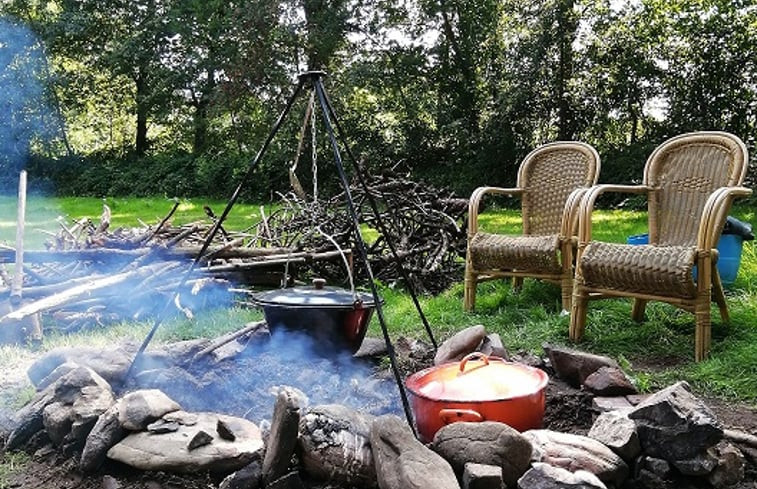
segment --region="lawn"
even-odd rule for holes
[[[693,363],[694,320],[692,315],[661,303],[651,303],[647,308],[647,321],[638,325],[630,319],[630,301],[620,299],[591,302],[585,339],[576,347],[617,358],[643,390],[651,390],[680,379],[688,380],[700,394],[757,404],[757,256],[753,242],[745,242],[739,276],[727,292],[731,323],[724,325],[713,307],[713,339],[710,359],[699,363]],[[479,286],[476,312],[468,313],[462,311],[462,273],[459,282],[441,295],[421,298],[422,307],[433,327],[437,339],[442,340],[461,328],[481,323],[491,332],[498,332],[510,351],[525,350],[540,353],[543,342],[568,345],[568,317],[560,315],[560,293],[556,286],[527,279],[521,293],[514,293],[504,281],[488,282]],[[259,312],[242,308],[208,311],[192,321],[176,319],[167,321],[159,331],[155,341],[162,342],[201,336],[216,336],[261,316]],[[30,236],[40,234],[29,242],[41,244],[45,236],[34,229],[56,230],[57,215],[98,218],[102,203],[99,199],[53,199],[31,198],[27,212]],[[381,293],[385,301],[385,314],[393,338],[404,336],[424,339],[425,333],[408,294],[382,284]],[[141,341],[151,324],[134,322],[115,325],[105,329],[65,336],[47,335],[40,348],[44,351],[58,346],[80,344],[106,345],[127,339]],[[164,199],[108,199],[113,214],[113,226],[139,226],[139,219],[153,224],[158,221],[171,209],[172,202]],[[632,211],[617,210],[598,212],[595,237],[621,242],[627,236],[645,231],[644,214]],[[517,233],[520,223],[517,212],[506,210],[489,210],[482,218],[482,226],[491,230]],[[219,214],[225,203],[193,200],[183,202],[175,218],[176,224],[204,218],[202,206],[208,204]],[[14,239],[15,198],[0,199],[0,239],[12,244]],[[259,217],[259,206],[239,204],[232,213],[226,228],[235,230],[250,227]],[[34,354],[23,348],[0,346],[0,369],[11,368]],[[735,209],[733,214],[743,220],[755,223],[754,209],[745,207]],[[379,327],[374,317],[368,334],[380,336]]]

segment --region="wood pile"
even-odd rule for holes
[[[136,320],[148,318],[171,300],[178,289],[179,295],[172,305],[188,317],[194,309],[230,300],[230,285],[281,285],[287,271],[287,281],[291,281],[297,267],[319,260],[341,258],[338,252],[310,252],[284,247],[251,247],[253,235],[245,232],[233,232],[220,228],[204,256],[190,277],[184,277],[208,236],[216,218],[211,209],[205,207],[209,220],[174,226],[169,223],[178,206],[177,202],[166,217],[155,225],[144,224],[139,227],[110,229],[110,210],[106,204],[98,223],[86,218],[68,222],[59,218],[59,232],[51,233],[45,250],[23,252],[23,285],[14,295],[10,273],[3,264],[16,262],[16,249],[0,244],[0,339],[8,336],[10,330],[27,327],[30,320],[38,321],[38,313],[51,313],[55,328],[67,332],[124,320]]]
[[[386,283],[400,281],[402,276],[390,246],[391,242],[415,289],[420,292],[437,293],[461,280],[466,247],[465,215],[468,203],[467,199],[456,198],[451,192],[413,181],[407,176],[388,171],[368,177],[365,187],[356,183],[352,184],[350,190],[361,224],[361,232],[368,245],[368,257],[376,278]],[[289,247],[297,245],[316,250],[335,242],[343,249],[355,248],[351,222],[343,193],[326,200],[305,200],[294,194],[281,195],[281,205],[269,216],[263,216],[256,233],[260,245]],[[328,264],[329,270],[322,270],[321,275],[334,279],[338,278],[334,262]],[[369,196],[376,202],[381,222],[373,212]],[[356,259],[355,266],[362,279],[366,276],[360,262]]]

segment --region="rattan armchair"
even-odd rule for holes
[[[590,299],[612,297],[634,297],[632,318],[638,322],[642,321],[646,303],[651,300],[666,302],[693,313],[695,317],[695,360],[705,359],[709,351],[711,332],[711,301],[715,299],[724,322],[728,322],[728,310],[716,264],[718,256],[716,246],[733,199],[738,196],[749,196],[752,190],[740,186],[744,180],[748,160],[746,147],[738,137],[723,132],[698,132],[677,136],[663,143],[650,156],[645,166],[642,185],[599,185],[586,192],[579,211],[579,239],[570,326],[570,339],[577,341],[583,336],[587,318],[587,306]],[[606,191],[647,195],[649,245],[638,245],[592,241],[592,213],[597,197]]]
[[[520,287],[524,277],[528,277],[553,281],[562,285],[562,307],[569,311],[572,293],[573,275],[573,250],[576,243],[577,216],[576,212],[583,193],[596,183],[600,167],[600,159],[595,149],[582,142],[553,142],[535,149],[520,164],[516,188],[480,187],[474,191],[469,202],[468,225],[468,241],[464,285],[464,308],[471,311],[475,305],[477,284],[483,281],[512,276],[514,288]],[[478,215],[482,197],[490,194],[506,195],[520,198],[522,213],[522,236],[509,236],[489,233],[479,230]]]

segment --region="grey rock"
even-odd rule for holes
[[[180,424],[173,421],[167,421],[163,419],[160,419],[146,426],[146,430],[153,433],[157,434],[161,434],[178,431]]]
[[[644,457],[643,462],[643,467],[650,471],[661,478],[665,479],[670,477],[672,473],[672,469],[670,463],[663,459],[652,457]]]
[[[676,460],[671,463],[682,475],[697,476],[701,476],[708,475],[717,465],[717,457],[709,450],[698,454],[694,457],[684,460]]]
[[[150,470],[189,473],[205,471],[216,472],[229,472],[241,469],[257,457],[261,457],[264,448],[260,432],[256,425],[244,419],[213,413],[196,413],[198,418],[195,426],[182,426],[178,431],[159,435],[145,432],[132,433],[108,450],[107,457],[141,470]],[[232,427],[238,438],[233,442],[214,437],[211,443],[189,451],[186,443],[199,429],[209,434],[214,432],[219,418]]]
[[[357,352],[353,356],[357,358],[376,358],[385,356],[387,353],[387,348],[386,343],[383,339],[377,338],[365,337]]]
[[[627,462],[631,462],[641,453],[641,449],[635,423],[624,414],[616,411],[611,411],[602,414],[595,420],[588,434],[588,436],[604,444],[616,453]]]
[[[106,455],[109,449],[124,438],[128,432],[121,427],[119,422],[118,407],[117,403],[100,416],[92,429],[87,436],[79,463],[79,468],[84,472],[92,472],[98,469],[106,459]]]
[[[202,430],[199,430],[192,438],[187,445],[187,450],[191,451],[206,445],[210,444],[213,440],[213,436]]]
[[[500,335],[496,333],[490,333],[484,337],[479,347],[478,351],[488,356],[493,356],[509,360],[510,356],[509,353],[503,344]]]
[[[586,378],[598,370],[602,367],[620,368],[617,362],[609,357],[597,355],[579,351],[572,349],[545,344],[543,347],[548,356],[552,366],[558,376],[575,387],[582,385]]]
[[[378,483],[381,489],[459,489],[459,485],[452,468],[442,457],[425,446],[416,439],[405,421],[396,416],[390,415],[377,417],[371,426],[370,438]]]
[[[86,386],[81,389],[80,396],[76,399],[72,405],[74,417],[74,420],[81,425],[90,424],[94,424],[101,414],[108,410],[115,402],[114,396],[110,388],[106,389],[98,385],[93,386]]]
[[[458,361],[470,353],[474,352],[481,343],[486,335],[485,329],[483,325],[476,325],[464,329],[458,332],[441,344],[437,350],[434,360],[434,365],[440,365],[449,362]]]
[[[362,487],[371,487],[376,485],[374,458],[371,451],[370,434],[373,417],[361,414],[344,406],[338,405],[324,405],[311,408],[302,416],[299,422],[301,463],[305,472],[315,479],[328,480],[347,485]]]
[[[617,397],[594,397],[592,400],[592,408],[601,413],[615,411],[626,413],[630,412],[633,408],[633,406],[624,396]]]
[[[502,477],[502,470],[499,466],[478,464],[474,463],[467,463],[464,468],[462,480],[462,489],[502,489],[505,487]]]
[[[306,489],[300,478],[298,472],[291,472],[266,485],[266,489]]]
[[[619,486],[628,477],[629,469],[627,465],[617,454],[601,443],[588,437],[546,430],[529,430],[522,434],[531,442],[534,448],[533,461],[547,463],[574,472],[580,470],[591,472],[604,482]]]
[[[662,477],[647,469],[641,469],[637,478],[636,479],[637,483],[641,485],[642,488],[649,489],[678,489],[674,483]]]
[[[742,481],[745,476],[746,461],[744,456],[739,449],[730,443],[726,442],[721,442],[711,449],[717,459],[717,464],[713,471],[709,474],[708,479],[713,486],[718,489],[724,488],[735,485]]]
[[[236,440],[236,435],[234,434],[232,429],[225,423],[219,419],[216,427],[216,431],[221,438],[225,440],[232,441]]]
[[[263,477],[265,482],[269,483],[287,474],[291,459],[297,445],[300,419],[300,407],[295,393],[286,389],[282,389],[277,396],[271,423],[271,430],[263,464]]]
[[[126,370],[131,363],[134,354],[137,350],[138,346],[132,343],[128,343],[109,349],[105,349],[98,347],[65,347],[53,349],[38,360],[26,371],[34,386],[40,386],[42,380],[49,376],[56,368],[67,362],[72,362],[92,369],[109,383],[117,383],[121,381]]]
[[[58,446],[62,444],[64,439],[71,429],[74,415],[72,406],[64,404],[60,402],[53,402],[44,407],[42,415],[44,428],[54,445]]]
[[[622,396],[636,394],[638,391],[634,385],[622,369],[610,367],[601,367],[584,379],[583,386],[592,393],[599,396]]]
[[[592,473],[586,471],[580,470],[574,472],[544,463],[534,463],[532,468],[525,473],[518,481],[517,486],[520,489],[607,489],[604,483]]]
[[[153,389],[135,391],[127,394],[118,401],[119,422],[124,429],[135,431],[143,430],[151,423],[159,419],[168,413],[180,410],[180,405],[174,401],[161,391]]]
[[[497,422],[487,421],[479,423],[465,422],[452,423],[441,428],[435,435],[431,448],[448,461],[457,474],[462,475],[465,465],[471,463],[498,466],[501,470],[501,477],[507,485],[513,486],[529,467],[532,454],[531,442],[519,432],[506,424]]]
[[[46,376],[37,383],[33,383],[38,391],[42,391],[61,377],[71,371],[82,366],[74,361],[68,361],[59,365]]]
[[[182,365],[190,362],[196,354],[211,344],[211,340],[203,338],[176,342],[157,346],[149,351],[144,353],[139,364],[138,372],[155,369],[163,369],[175,365]]]
[[[103,489],[119,489],[122,487],[118,480],[113,477],[109,475],[105,475],[102,480],[101,487]]]
[[[177,411],[173,411],[163,415],[162,420],[169,423],[176,423],[182,426],[195,426],[198,422],[200,418],[197,413],[192,413],[181,410]]]
[[[219,485],[219,489],[257,489],[263,487],[262,474],[262,460],[256,457],[253,461],[241,469],[227,476]]]
[[[44,389],[36,394],[32,401],[16,413],[16,427],[7,437],[5,449],[10,450],[18,449],[36,433],[44,428],[43,417],[43,412],[46,406],[54,402],[59,402],[63,404],[72,404],[80,396],[82,387],[97,385],[105,389],[111,389],[106,381],[89,368],[78,366],[62,375]]]
[[[705,404],[693,395],[687,383],[679,382],[656,393],[634,408],[628,415],[636,424],[642,449],[646,454],[671,461],[691,459],[720,441],[723,436],[723,432],[714,415]]]

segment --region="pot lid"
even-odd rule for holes
[[[513,399],[532,395],[544,389],[548,381],[548,375],[541,370],[522,364],[509,362],[497,357],[491,357],[478,353],[472,353],[459,362],[448,363],[423,370],[412,375],[406,381],[406,386],[414,395],[436,401],[461,402],[477,402]]]
[[[376,306],[372,294],[358,292],[354,293],[349,290],[337,287],[325,286],[324,279],[314,279],[312,287],[296,287],[276,289],[251,295],[252,301],[261,306],[273,306],[297,308],[353,308],[357,302],[361,303],[361,307],[368,308]]]

